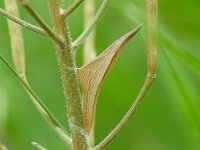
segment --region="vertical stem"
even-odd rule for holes
[[[86,64],[90,62],[96,57],[95,44],[95,30],[93,30],[86,40],[85,39],[83,54],[84,60],[84,64]],[[85,0],[84,7],[84,28],[87,28],[90,24],[93,18],[95,9],[95,1],[93,0]]]
[[[148,69],[147,78],[144,83],[142,88],[139,94],[129,110],[128,111],[124,117],[119,123],[102,142],[92,149],[93,150],[100,150],[106,147],[118,134],[121,130],[126,124],[127,122],[131,117],[134,113],[137,108],[148,91],[153,81],[156,77],[156,73],[157,57],[157,52],[158,54],[157,47],[157,22],[158,24],[157,18],[158,8],[157,4],[157,0],[146,0],[147,14],[147,59],[147,63]]]
[[[84,64],[88,64],[90,62],[95,59],[96,55],[95,40],[95,30],[93,30],[86,40],[85,39],[83,50],[83,56]],[[95,12],[95,0],[85,0],[84,7],[84,28],[86,29],[90,24],[94,16]],[[95,118],[93,121],[93,125],[90,133],[88,139],[88,143],[90,147],[93,147],[95,143],[95,138],[94,134],[95,130],[94,131],[95,125]],[[94,115],[95,117],[95,114]]]
[[[88,150],[88,148],[85,131],[84,128],[83,120],[83,116],[81,102],[80,86],[79,85],[77,72],[76,68],[75,57],[74,51],[72,46],[71,41],[70,35],[68,30],[68,26],[66,25],[64,20],[62,19],[60,11],[61,7],[61,0],[49,0],[49,6],[51,14],[53,26],[56,33],[61,36],[65,39],[65,44],[58,43],[54,43],[56,50],[58,61],[58,62],[60,69],[62,81],[64,89],[64,93],[66,97],[67,109],[70,127],[72,134],[73,146],[74,150]]]
[[[139,94],[134,102],[123,118],[111,132],[109,133],[107,137],[96,146],[90,150],[101,150],[105,148],[109,143],[111,143],[118,134],[123,128],[135,112],[141,102],[149,89],[151,85],[153,80],[155,79],[147,76],[147,78],[143,85],[143,86]]]
[[[158,22],[157,15],[158,11],[157,4],[157,0],[146,0],[147,18],[147,47],[148,67],[148,71],[149,75],[154,75],[156,73],[157,57],[158,54],[157,49],[157,30]]]

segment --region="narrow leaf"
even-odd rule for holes
[[[141,29],[142,25],[140,25],[123,36],[112,44],[93,61],[90,63],[82,67],[79,71],[79,78],[80,82],[83,92],[84,96],[83,103],[83,107],[84,121],[85,129],[89,135],[93,123],[94,115],[96,107],[97,97],[101,86],[106,76],[116,62],[117,58],[123,47],[137,32]]]

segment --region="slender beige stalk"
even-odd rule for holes
[[[90,150],[101,150],[105,148],[108,144],[114,140],[114,139],[126,124],[131,117],[135,112],[135,111],[145,95],[150,87],[154,78],[148,77],[147,75],[147,78],[140,92],[140,93],[129,110],[123,118],[118,124],[105,139],[92,149]]]
[[[62,43],[64,42],[63,39],[62,39],[55,33],[54,32],[45,22],[37,13],[37,12],[34,11],[30,5],[29,6],[28,0],[18,0],[20,1],[22,5],[27,11],[35,20],[35,22],[36,20],[38,24],[44,29],[51,39],[58,43]]]
[[[15,66],[16,69],[21,78],[28,84],[28,81],[26,80],[25,65],[24,47],[23,36],[21,28],[21,26],[12,21],[8,19],[7,18],[9,29],[9,31],[10,35],[13,59]],[[66,144],[70,146],[71,144],[71,139],[66,135],[64,130],[59,126],[59,124],[54,121],[44,109],[37,101],[29,92],[27,89],[26,91],[38,110],[49,125],[55,132]],[[19,14],[17,5],[16,0],[4,0],[7,12],[17,17],[19,17]]]
[[[24,45],[22,30],[21,26],[17,24],[9,19],[7,19],[9,30],[10,37],[11,43],[12,55],[16,70],[24,79],[25,75],[25,68]],[[11,14],[19,18],[19,12],[17,6],[16,0],[4,0],[5,4],[6,11]]]
[[[75,11],[81,4],[84,0],[76,0],[70,7],[63,11],[65,12],[61,13],[62,19],[64,19]]]
[[[84,64],[87,64],[92,61],[96,58],[95,38],[95,30],[93,30],[86,40],[85,39],[83,50],[83,58]],[[90,24],[94,16],[95,10],[95,0],[85,0],[84,7],[84,28],[86,29]],[[92,128],[90,133],[88,137],[88,141],[89,147],[93,147],[95,143],[95,129],[94,131],[95,125],[95,116],[93,121],[92,125]],[[96,116],[95,115],[95,111],[93,115]]]
[[[30,143],[34,146],[32,147],[34,147],[39,150],[48,150],[46,148],[35,142]]]
[[[84,64],[87,64],[92,61],[96,57],[95,42],[95,30],[93,30],[85,41],[84,43],[83,56]],[[85,0],[84,7],[84,28],[86,28],[90,25],[90,21],[91,22],[94,15],[95,7],[95,1],[93,0]]]
[[[148,72],[150,75],[154,75],[156,73],[157,57],[158,54],[157,49],[157,23],[158,25],[157,16],[158,11],[157,8],[157,0],[146,0],[147,18],[147,42],[148,64]]]
[[[55,32],[61,36],[65,39],[65,44],[63,45],[59,43],[54,43],[56,50],[61,76],[65,94],[67,106],[67,112],[69,120],[69,123],[72,135],[73,149],[76,150],[88,150],[88,146],[86,138],[86,134],[84,129],[83,116],[82,108],[81,103],[81,96],[79,83],[75,60],[75,55],[73,47],[72,47],[70,35],[68,27],[64,20],[62,19],[60,11],[61,9],[61,0],[48,0],[49,4],[49,7],[51,14],[52,21]]]
[[[84,30],[82,34],[72,43],[74,44],[72,44],[75,49],[79,47],[85,40],[90,34],[96,26],[97,24],[100,20],[107,7],[109,0],[103,0],[103,1],[100,7],[95,15],[92,20],[88,27]]]
[[[149,89],[153,81],[156,77],[156,73],[157,57],[157,12],[157,0],[146,0],[147,10],[147,53],[148,57],[147,60],[148,69],[147,78],[139,94],[133,104],[124,117],[114,129],[102,142],[92,149],[93,150],[100,150],[106,147],[118,134],[126,124],[131,117],[132,116],[144,97],[147,92]]]
[[[0,15],[4,16],[16,23],[27,29],[37,33],[44,36],[47,36],[46,32],[42,29],[38,27],[24,21],[10,14],[4,10],[0,8]]]

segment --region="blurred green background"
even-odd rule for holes
[[[111,150],[200,150],[200,145],[200,49],[200,16],[199,9],[200,1],[196,0],[181,0],[171,1],[164,0],[159,2],[159,52],[158,77],[134,116],[128,123],[118,136],[106,149]],[[29,144],[33,141],[39,142],[50,150],[60,149],[58,150],[66,149],[65,145],[61,142],[50,128],[46,124],[41,116],[36,110],[22,87],[4,64],[0,61],[0,141],[4,144],[11,150],[30,150],[35,149]],[[105,81],[101,90],[97,107],[95,135],[96,135],[96,143],[100,142],[115,126],[123,116],[130,106],[138,93],[144,81],[146,73],[146,62],[145,27],[144,29],[132,39],[123,51],[116,65]],[[25,41],[26,57],[26,71],[30,84],[63,124],[68,128],[68,124],[66,114],[66,107],[63,96],[62,87],[60,79],[54,50],[51,42],[47,39],[25,29],[23,31]],[[115,40],[125,33],[141,23],[145,23],[145,0],[111,0],[109,7],[97,27],[96,32],[96,38],[97,54],[101,52]],[[12,63],[10,43],[6,19],[0,15],[0,52]],[[69,23],[73,40],[76,39],[83,29],[83,6],[69,17]],[[40,1],[30,0],[31,4],[46,21],[50,24],[50,19],[46,1]],[[21,18],[36,25],[34,20],[20,7]],[[82,63],[82,46],[78,51],[77,62],[80,67]],[[71,0],[65,0],[65,7],[74,1]],[[0,7],[4,8],[3,0],[0,0]],[[98,0],[96,5],[99,6],[102,1]]]

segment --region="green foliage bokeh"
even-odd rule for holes
[[[200,149],[200,95],[199,90],[200,86],[200,47],[199,43],[200,39],[200,17],[199,8],[200,2],[196,0],[186,1],[188,0],[164,1],[159,1],[159,52],[158,77],[142,103],[136,113],[128,123],[119,135],[106,149],[111,150],[196,150]],[[34,149],[30,143],[35,141],[45,146],[50,150],[57,149],[62,150],[66,149],[65,145],[56,136],[36,110],[22,87],[16,79],[1,61],[0,64],[0,141],[6,145],[11,150],[29,150]],[[145,79],[146,71],[145,25],[141,32],[134,37],[125,48],[119,58],[114,68],[105,81],[100,93],[97,107],[95,135],[96,135],[96,143],[100,142],[115,126],[123,116],[130,106],[138,93]],[[42,37],[25,29],[23,31],[25,44],[26,60],[26,69],[28,80],[33,88],[54,113],[67,129],[68,127],[65,103],[62,90],[62,86],[57,65],[55,51],[51,43],[47,38]],[[145,23],[145,0],[138,0],[112,0],[107,10],[96,29],[96,39],[97,53],[100,53],[115,40],[125,33],[141,23]],[[10,43],[7,25],[5,17],[0,16],[0,52],[12,63]],[[83,16],[82,12],[83,6],[69,17],[69,24],[71,31],[72,38],[76,39],[83,29]],[[30,0],[31,4],[46,21],[50,24],[50,19],[46,1],[38,1]],[[21,17],[26,21],[36,24],[26,11],[20,7]],[[77,62],[79,68],[82,64],[82,47],[78,51]],[[3,1],[0,1],[0,7],[4,8]],[[73,1],[65,3],[66,8]],[[97,8],[101,2],[97,1]]]

